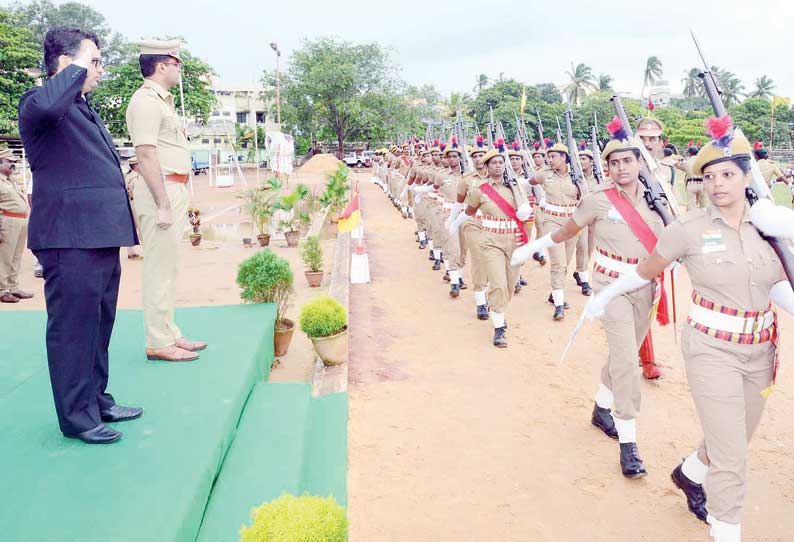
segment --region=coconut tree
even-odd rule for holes
[[[717,77],[724,102],[726,107],[730,107],[739,103],[744,95],[744,86],[735,74],[727,70],[723,70],[713,67],[712,69]]]
[[[681,80],[684,85],[683,95],[688,98],[698,96],[702,96],[704,93],[703,87],[700,81],[699,74],[703,71],[699,68],[695,67],[684,71],[685,77]]]
[[[613,81],[613,77],[609,75],[605,74],[598,75],[597,86],[597,90],[605,92],[609,92],[613,91],[612,85]]]
[[[775,85],[773,80],[765,75],[763,75],[755,80],[755,88],[749,95],[749,97],[757,98],[761,98],[768,100],[772,98]]]
[[[475,85],[473,90],[478,93],[482,91],[489,83],[489,77],[485,74],[479,74]]]
[[[583,98],[587,93],[587,91],[595,88],[595,78],[590,67],[582,62],[575,66],[571,62],[571,71],[567,71],[566,74],[569,78],[569,82],[564,90],[570,103],[578,106]]]
[[[448,100],[444,100],[445,116],[451,118],[455,118],[458,112],[466,109],[471,101],[471,96],[467,93],[451,92]]]
[[[653,84],[663,75],[663,68],[661,60],[655,56],[649,56],[646,62],[643,79],[643,86],[641,96],[645,96],[645,91],[648,86]]]

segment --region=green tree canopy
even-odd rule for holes
[[[41,55],[32,34],[28,29],[21,25],[18,17],[0,8],[0,133],[14,133],[18,132],[17,121],[17,107],[19,99],[26,90],[35,84],[35,74],[41,60]]]

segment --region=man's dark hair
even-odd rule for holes
[[[698,154],[699,150],[697,147],[693,146],[690,147],[689,146],[687,151],[689,156],[695,156]]]
[[[764,148],[759,148],[754,151],[757,159],[764,159],[768,158],[768,150]]]
[[[672,156],[673,154],[673,149],[669,148],[670,147],[665,147],[663,151],[664,156],[667,157]]]
[[[75,27],[55,27],[49,30],[46,35],[43,43],[44,53],[44,61],[48,76],[52,77],[57,71],[59,59],[60,55],[73,56],[79,51],[82,41],[87,39],[93,41],[99,49],[100,45],[99,39],[96,34],[76,28]]]
[[[173,57],[168,55],[146,54],[141,54],[139,57],[140,66],[143,77],[149,77],[155,73],[157,64],[172,61],[174,61]]]

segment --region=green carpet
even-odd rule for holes
[[[137,311],[119,311],[111,345],[110,390],[120,404],[145,407],[142,419],[115,425],[125,433],[121,441],[107,446],[90,446],[63,437],[58,430],[51,394],[44,347],[45,314],[41,312],[0,312],[0,435],[1,494],[0,503],[0,539],[17,542],[195,542],[212,486],[237,428],[240,416],[254,384],[267,376],[273,356],[272,334],[275,311],[271,304],[179,309],[176,321],[190,337],[211,342],[198,362],[174,364],[146,361],[143,352],[142,314]]]
[[[346,485],[348,396],[344,393],[312,398],[310,384],[283,384],[261,383],[255,387],[247,405],[236,436],[212,493],[198,538],[198,542],[236,542],[239,538],[240,527],[250,523],[250,510],[285,493],[326,496],[333,495],[342,506],[347,504]]]

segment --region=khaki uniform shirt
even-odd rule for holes
[[[682,166],[686,176],[687,181],[692,178],[698,178],[693,173],[693,166],[696,156],[692,156],[687,158],[682,161]]]
[[[28,214],[30,209],[28,203],[27,196],[24,190],[15,182],[8,177],[0,174],[0,210],[5,211]],[[2,220],[2,215],[0,215],[0,220]]]
[[[536,174],[536,178],[543,179],[543,187],[545,194],[545,198],[548,203],[560,205],[575,204],[579,200],[577,187],[574,184],[569,173],[561,175],[551,169],[547,169]]]
[[[768,159],[759,159],[757,163],[766,182],[770,187],[778,178],[785,177],[779,166],[775,161]]]
[[[637,211],[653,232],[658,237],[664,228],[664,224],[660,216],[649,208],[643,194],[643,187],[639,184],[636,195],[633,199],[618,185],[610,181],[598,186],[593,192],[584,196],[575,211],[572,218],[579,227],[589,226],[595,240],[595,246],[604,251],[625,258],[637,258],[644,261],[650,255],[618,211],[612,204],[605,193],[606,189],[617,188],[619,194],[627,199]],[[594,276],[597,281],[604,282],[612,281],[607,275],[595,272]]]
[[[483,215],[506,219],[510,218],[487,196],[482,192],[479,188],[483,181],[481,181],[473,186],[469,192],[466,202],[467,206],[475,208],[479,208]],[[503,198],[515,209],[517,207],[513,191],[512,189],[506,186],[501,182],[489,179],[488,182],[496,191]]]
[[[696,210],[682,216],[664,231],[655,249],[664,259],[681,260],[686,267],[694,290],[710,301],[736,309],[756,311],[766,310],[769,302],[769,291],[774,284],[785,279],[779,259],[769,244],[763,240],[755,227],[750,223],[747,208],[738,231],[724,222],[717,207],[710,205],[705,209]]]
[[[475,170],[465,174],[458,179],[457,192],[458,197],[464,197],[471,191],[472,187],[478,186],[487,179],[487,175],[481,174],[479,171]]]
[[[191,157],[185,128],[175,108],[173,95],[161,86],[146,78],[143,84],[133,95],[126,112],[126,121],[131,140],[134,146],[151,145],[156,147],[163,174],[190,174],[192,169]]]
[[[462,176],[458,173],[455,173],[448,169],[445,178],[445,182],[439,187],[439,191],[448,203],[455,203],[457,200],[458,187]]]
[[[589,176],[583,174],[583,179],[587,187],[589,192],[597,191],[601,185],[598,182],[594,174]]]
[[[675,177],[675,166],[676,160],[671,156],[669,157],[665,157],[657,161],[661,178],[657,179],[661,182],[666,182],[672,185],[673,181]]]

